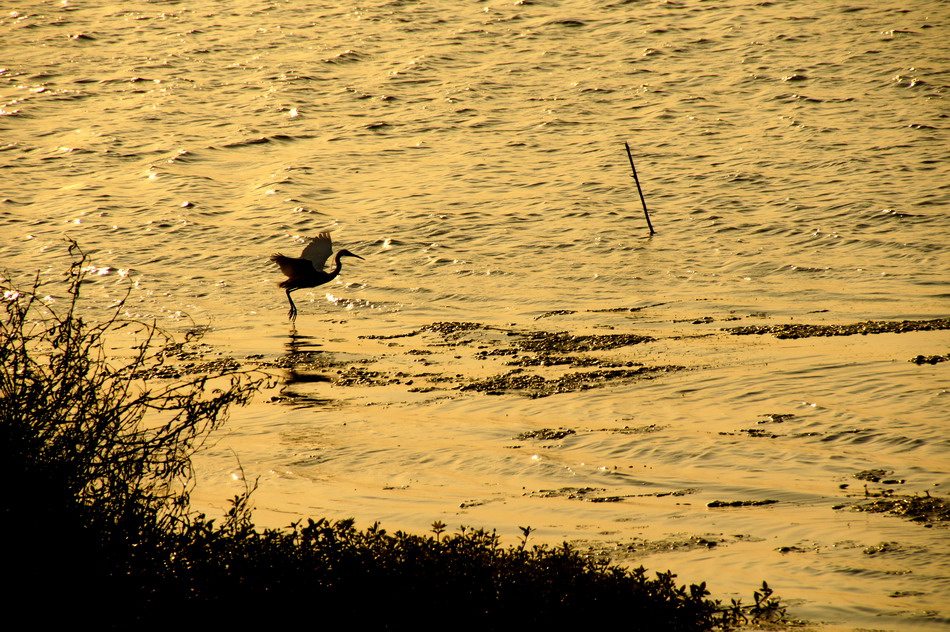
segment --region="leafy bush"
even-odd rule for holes
[[[60,301],[47,298],[47,285],[38,276],[27,290],[6,279],[2,284],[4,317],[0,332],[0,479],[8,483],[0,505],[6,575],[16,579],[10,604],[30,604],[53,597],[61,605],[89,608],[88,593],[102,590],[134,594],[143,587],[134,585],[143,572],[161,573],[160,565],[167,556],[167,537],[189,519],[190,456],[212,429],[220,425],[230,405],[246,403],[261,381],[239,373],[206,374],[174,383],[152,378],[161,371],[174,344],[170,336],[154,325],[120,319],[125,300],[118,302],[102,322],[88,322],[80,314],[80,290],[88,280],[86,257],[73,242],[69,250],[74,256]],[[135,341],[124,357],[108,350],[119,340]],[[39,617],[62,612],[37,607]]]
[[[429,624],[481,630],[504,629],[540,623],[554,628],[618,621],[628,630],[705,631],[753,618],[778,619],[785,613],[764,583],[753,607],[709,601],[705,585],[677,586],[670,572],[649,578],[643,568],[628,570],[586,557],[570,547],[527,546],[529,527],[520,546],[501,547],[496,533],[463,528],[449,535],[440,521],[433,524],[434,535],[389,534],[377,525],[358,531],[351,520],[298,522],[283,530],[257,530],[251,521],[250,489],[232,499],[232,508],[219,524],[189,509],[190,457],[208,434],[222,423],[230,405],[247,403],[263,379],[224,368],[191,379],[166,380],[166,360],[177,344],[156,326],[122,319],[122,300],[102,322],[87,322],[78,312],[87,259],[74,242],[69,248],[75,257],[65,284],[65,300],[49,303],[39,277],[25,290],[3,281],[5,319],[0,328],[0,476],[8,487],[0,497],[0,516],[8,614],[26,615],[33,627],[86,623],[101,628],[163,629],[172,626],[320,625],[332,619],[364,627],[399,629]],[[128,333],[137,343],[124,357],[106,343]]]

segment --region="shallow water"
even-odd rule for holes
[[[793,603],[793,614],[835,629],[943,629],[950,618],[946,530],[885,515],[831,509],[864,499],[858,472],[879,467],[892,473],[898,493],[947,493],[948,363],[917,366],[909,358],[950,352],[946,331],[784,340],[722,332],[737,325],[940,318],[950,313],[948,85],[947,10],[943,3],[709,2],[529,2],[497,2],[19,2],[0,16],[3,70],[0,74],[0,258],[13,276],[60,275],[69,265],[63,236],[75,238],[90,254],[99,274],[86,291],[99,310],[132,289],[126,310],[179,331],[210,323],[205,340],[216,352],[255,364],[307,360],[296,374],[280,368],[283,385],[234,417],[199,465],[198,501],[215,513],[239,487],[233,476],[259,477],[257,523],[280,527],[302,516],[349,517],[422,533],[434,521],[496,528],[513,543],[528,524],[535,542],[578,541],[623,561],[676,572],[683,581],[708,581],[716,597],[749,596],[763,578]],[[508,356],[485,355],[531,330],[650,335],[655,341],[588,354],[622,363],[686,367],[646,379],[616,380],[542,398],[457,390],[461,385],[511,370]],[[292,330],[271,252],[298,253],[307,237],[325,229],[366,261],[349,259],[336,283],[295,294],[301,314]],[[622,142],[630,143],[657,234],[649,238]],[[440,320],[477,322],[496,329],[403,336]],[[325,382],[357,368],[380,373],[376,385]],[[541,427],[576,431],[558,440],[516,439]],[[779,500],[765,507],[707,508],[708,501]],[[526,368],[549,378],[582,368]]]

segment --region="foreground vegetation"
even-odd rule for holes
[[[158,629],[172,626],[325,624],[331,619],[359,625],[398,629],[433,624],[464,629],[505,629],[533,622],[561,629],[568,625],[620,621],[626,629],[684,631],[726,628],[750,620],[782,619],[784,612],[765,583],[749,606],[710,601],[705,585],[678,586],[669,572],[650,577],[643,568],[630,570],[589,559],[565,544],[559,547],[528,546],[529,528],[520,544],[503,548],[496,533],[462,528],[449,535],[443,523],[433,523],[433,535],[389,534],[377,525],[361,531],[350,521],[311,520],[282,530],[257,530],[249,509],[250,490],[232,499],[232,509],[219,523],[189,509],[190,458],[208,435],[223,422],[230,406],[245,404],[263,383],[261,377],[223,367],[190,379],[160,379],[176,342],[154,325],[124,320],[121,300],[105,319],[87,323],[80,314],[80,290],[87,280],[85,255],[72,243],[73,262],[65,281],[50,289],[38,277],[27,290],[3,281],[5,315],[0,328],[0,474],[6,488],[0,498],[0,519],[8,611],[36,626],[89,623],[104,628]]]

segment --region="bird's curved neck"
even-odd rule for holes
[[[330,273],[331,278],[336,277],[340,272],[342,267],[341,256],[341,252],[336,252],[334,259],[334,269]]]

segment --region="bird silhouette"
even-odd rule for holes
[[[280,253],[276,253],[271,256],[270,260],[278,265],[282,272],[289,278],[279,283],[279,287],[286,289],[287,298],[290,304],[289,319],[295,321],[297,314],[297,309],[291,297],[291,292],[298,289],[318,286],[326,283],[337,277],[342,268],[341,257],[348,256],[362,259],[364,258],[344,249],[337,252],[334,258],[334,269],[329,272],[323,270],[324,266],[332,251],[332,244],[329,232],[323,232],[311,240],[309,244],[303,250],[300,258],[288,257]]]

